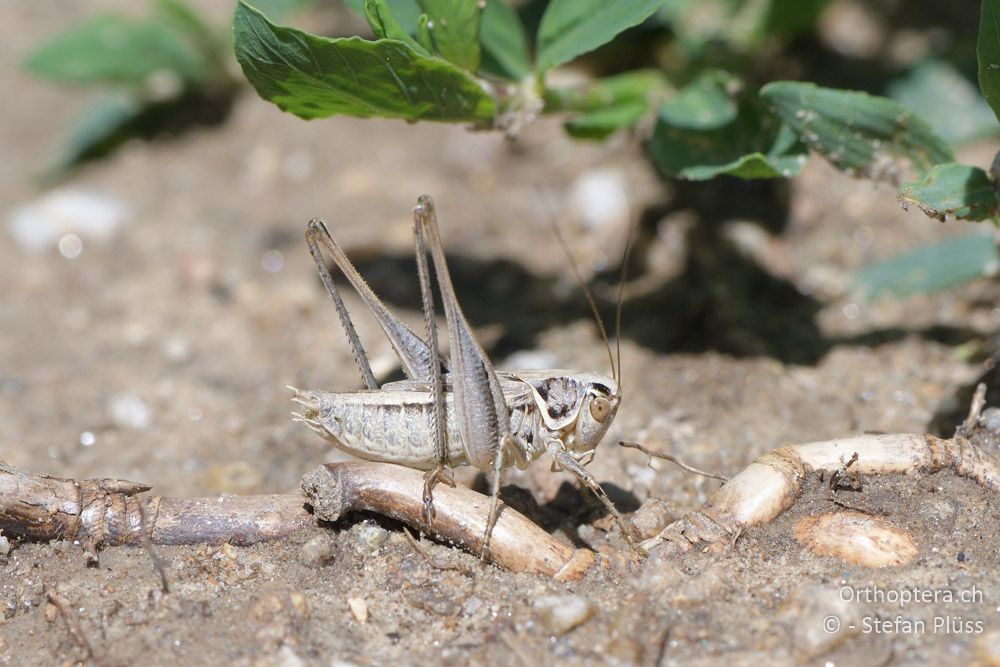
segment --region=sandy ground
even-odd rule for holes
[[[85,236],[79,257],[22,248],[5,230],[0,257],[0,460],[28,470],[73,478],[107,476],[148,482],[163,496],[294,492],[303,473],[340,456],[290,418],[286,384],[333,390],[359,386],[351,356],[311,264],[301,233],[309,217],[323,216],[375,287],[414,328],[422,326],[410,247],[409,212],[419,193],[434,194],[460,298],[499,366],[533,359],[552,366],[607,371],[607,356],[546,220],[556,210],[588,275],[598,274],[598,298],[608,312],[627,222],[619,208],[589,224],[578,201],[597,192],[624,193],[642,227],[624,315],[622,357],[625,403],[590,469],[628,512],[650,497],[662,498],[676,516],[704,501],[719,485],[613,446],[622,437],[641,441],[730,476],[776,445],[873,432],[949,431],[968,389],[986,368],[979,359],[1000,326],[996,286],[982,282],[932,297],[870,303],[844,290],[862,263],[966,229],[900,211],[891,190],[842,177],[817,159],[791,184],[661,184],[628,137],[597,145],[572,143],[551,120],[530,128],[519,143],[442,126],[336,119],[307,123],[286,115],[246,91],[223,127],[196,130],[176,139],[131,144],[62,185],[110,197],[126,208],[125,222],[106,241]],[[449,547],[424,543],[443,570],[416,553],[393,522],[366,515],[273,545],[162,548],[172,592],[163,595],[147,554],[140,549],[108,549],[95,568],[74,544],[20,545],[0,561],[0,665],[71,664],[86,658],[81,644],[47,603],[46,586],[55,586],[71,604],[97,665],[585,664],[955,664],[1000,657],[996,500],[970,482],[944,474],[866,480],[850,501],[911,532],[921,552],[907,567],[871,570],[812,554],[791,537],[796,519],[831,508],[815,479],[801,501],[769,527],[747,531],[723,556],[697,552],[628,576],[598,576],[572,585],[503,572]],[[86,100],[80,93],[39,83],[18,72],[14,63],[37,38],[106,3],[46,2],[13,2],[0,30],[2,100],[0,198],[3,215],[43,194],[29,178]],[[531,491],[559,539],[594,545],[618,542],[594,499],[542,462],[506,481]],[[967,602],[898,604],[843,598],[842,587],[980,592]],[[369,319],[356,318],[378,372],[393,374],[392,352]],[[925,619],[925,631],[864,632],[863,619]],[[585,609],[567,632],[544,605]],[[329,561],[317,566],[302,545],[319,535]],[[829,615],[857,627],[830,635],[822,625]],[[971,158],[988,164],[991,146]]]

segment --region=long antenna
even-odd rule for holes
[[[562,233],[548,199],[543,199],[547,206],[549,214],[548,221],[554,232],[564,253],[568,260],[575,278],[582,290],[589,305],[603,340],[605,342],[611,368],[612,377],[621,388],[618,378],[618,372],[605,325],[592,294],[582,277],[574,257]]]
[[[627,239],[623,256],[616,302],[615,323],[616,345],[616,351],[618,374],[617,378],[619,395],[622,391],[621,382],[621,328],[623,297],[625,282],[630,262],[633,246],[632,242],[635,229],[635,224],[632,223],[630,215],[630,221]]]

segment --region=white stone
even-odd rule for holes
[[[560,596],[544,596],[536,599],[533,606],[537,610],[539,619],[549,634],[556,636],[561,636],[578,627],[592,617],[596,610],[594,604],[588,599],[578,595],[562,595]]]
[[[67,187],[53,190],[34,200],[16,207],[8,214],[6,222],[7,229],[19,246],[30,251],[38,251],[57,246],[62,239],[74,236],[83,241],[89,240],[104,241],[110,239],[127,218],[127,207],[121,200],[93,191]]]

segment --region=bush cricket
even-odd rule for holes
[[[497,516],[501,471],[514,464],[522,469],[547,452],[555,470],[567,470],[594,492],[617,522],[623,537],[635,553],[644,553],[633,540],[626,522],[586,467],[615,416],[622,398],[618,378],[595,373],[558,370],[498,372],[475,338],[454,293],[431,197],[421,196],[414,210],[414,232],[418,273],[425,317],[425,339],[398,320],[373,292],[319,219],[309,222],[305,237],[324,285],[334,303],[367,388],[343,393],[289,388],[302,411],[293,416],[341,450],[367,460],[390,462],[425,471],[424,514],[428,526],[433,519],[433,487],[441,481],[454,486],[449,470],[452,466],[471,465],[490,475],[491,495],[489,516],[481,556],[487,557],[490,537]],[[352,321],[324,262],[325,249],[378,321],[399,358],[408,379],[378,386]],[[431,282],[431,265],[443,300],[451,353],[446,360],[439,354]],[[612,358],[612,375],[618,375]]]

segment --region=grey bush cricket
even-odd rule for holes
[[[636,553],[643,553],[630,536],[627,524],[593,476],[585,469],[615,416],[622,397],[618,379],[596,373],[557,370],[498,372],[476,340],[455,296],[431,198],[422,195],[413,211],[417,265],[425,318],[426,338],[422,338],[391,314],[359,274],[321,220],[310,220],[305,237],[324,285],[334,303],[367,389],[343,392],[309,391],[289,387],[302,410],[293,416],[340,449],[363,459],[396,463],[425,471],[424,517],[429,526],[433,518],[433,487],[440,482],[455,485],[449,471],[452,466],[471,465],[491,475],[491,503],[481,554],[485,559],[497,513],[501,471],[514,464],[522,469],[546,452],[551,457],[554,470],[568,470],[596,494],[617,522],[623,538]],[[379,322],[400,360],[407,379],[378,386],[357,333],[324,261],[325,249]],[[451,352],[447,360],[439,354],[428,252],[444,306]],[[612,375],[618,374],[612,357]]]

